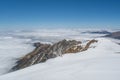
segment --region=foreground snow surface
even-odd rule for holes
[[[13,72],[5,74],[0,76],[0,80],[120,80],[120,45],[117,44],[108,39],[102,38],[97,38],[98,42],[98,43],[93,44],[92,46],[97,46],[94,48],[90,48],[89,50],[82,52],[74,54],[67,54],[61,57],[56,57],[58,58],[51,59],[44,63],[42,63],[23,69]]]

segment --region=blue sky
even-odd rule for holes
[[[13,28],[17,29],[24,28],[61,28],[59,27],[66,28],[88,28],[110,28],[119,28],[120,26],[120,0],[0,0],[0,29],[13,29]]]

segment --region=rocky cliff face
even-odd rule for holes
[[[87,50],[92,43],[97,42],[97,40],[92,40],[88,41],[88,44],[87,42],[85,46],[80,45],[83,43],[81,41],[71,40],[66,41],[68,40],[63,40],[61,41],[60,41],[52,45],[50,44],[43,44],[39,42],[35,43],[34,44],[35,48],[34,50],[23,57],[16,62],[16,66],[15,66],[9,71],[13,71],[21,69],[38,63],[44,62],[49,59],[54,58],[58,56],[62,56],[64,54],[71,53],[75,53]]]

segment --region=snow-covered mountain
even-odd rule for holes
[[[84,29],[86,30],[80,29],[67,29],[69,30],[63,29],[57,29],[49,30],[43,29],[45,30],[40,30],[20,31],[12,31],[0,32],[0,76],[0,80],[66,80],[93,80],[120,80],[120,45],[116,44],[119,43],[120,43],[120,40],[112,39],[104,37],[100,37],[105,35],[107,34],[103,34],[95,33],[97,34],[84,33],[82,32],[92,31],[96,32],[97,31],[103,31],[101,30],[90,30]],[[51,59],[44,63],[40,63],[23,69],[9,73],[7,73],[15,64],[16,60],[33,50],[35,48],[30,44],[39,41],[45,43],[54,43],[63,39],[70,39],[79,40],[83,42],[86,40],[93,39],[99,40],[98,41],[98,43],[94,43],[93,46],[97,46],[95,48],[91,48],[86,51],[74,54],[65,54],[64,56]],[[108,32],[112,32],[112,30],[107,30]]]

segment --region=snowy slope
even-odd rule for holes
[[[23,31],[19,30],[13,31],[5,31],[7,32],[1,31],[0,34],[0,80],[66,80],[89,80],[108,80],[106,79],[113,80],[120,80],[120,76],[119,78],[120,72],[120,45],[119,45],[115,43],[120,43],[120,40],[111,39],[107,38],[98,38],[107,34],[93,34],[83,33],[81,32],[94,31],[101,31],[103,30],[95,29],[57,29],[49,30],[43,29],[45,30],[33,30]],[[97,39],[98,39],[98,43],[96,43],[92,46],[97,46],[94,48],[90,48],[89,50],[75,54],[67,54],[62,57],[60,57],[53,59],[48,60],[47,62],[38,64],[27,68],[10,73],[6,73],[14,66],[17,59],[23,56],[33,50],[34,48],[31,44],[34,42],[38,41],[48,43],[53,43],[61,40],[63,39],[72,39],[79,40],[84,42],[84,40]],[[117,30],[108,30],[110,32],[115,31]]]
[[[92,46],[96,46],[95,48],[91,48],[88,50],[87,51],[74,54],[67,54],[62,57],[58,57],[54,59],[48,60],[47,62],[38,64],[27,68],[10,73],[6,74],[0,76],[0,80],[120,80],[120,45],[119,45],[108,39],[102,38],[97,38],[98,42],[99,43],[96,43]]]

